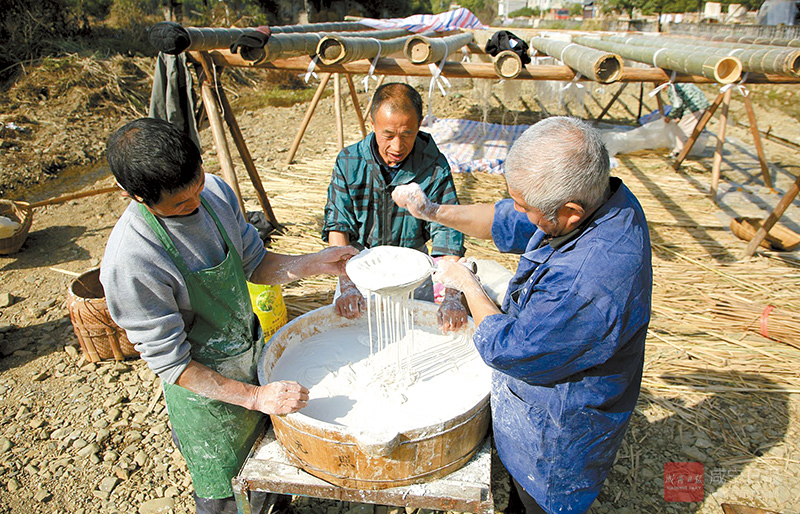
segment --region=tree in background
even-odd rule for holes
[[[509,15],[510,18],[521,17],[537,17],[541,15],[541,10],[538,8],[525,7],[512,12]]]

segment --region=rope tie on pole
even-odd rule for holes
[[[375,71],[378,60],[381,56],[382,48],[380,40],[376,40],[378,47],[378,51],[376,55],[372,61],[367,75],[362,81],[364,86],[365,92],[369,92],[369,82],[371,78],[377,82],[380,79],[375,75]]]
[[[314,70],[315,70],[316,66],[319,59],[318,55],[315,55],[312,59],[307,69],[306,73],[299,75],[304,77],[304,80],[307,84],[312,76],[316,79],[318,79],[318,77]]]
[[[449,88],[451,85],[448,79],[440,74],[448,57],[446,55],[439,64],[438,66],[433,63],[428,64],[432,77],[429,85],[428,98],[428,112],[424,121],[426,126],[433,123],[432,103],[433,95],[436,86],[438,86],[443,96],[446,96],[447,92],[445,87]]]
[[[744,84],[747,79],[748,73],[747,71],[743,75],[741,80],[737,83],[733,83],[725,85],[720,88],[720,92],[724,93],[730,89],[735,87],[740,93],[743,97],[747,97],[749,95],[749,91]]]
[[[575,43],[569,43],[568,45],[563,48],[560,54],[559,61],[562,61],[560,62],[564,63],[564,59],[563,58],[564,54],[569,47],[574,46],[579,46]]]
[[[672,71],[669,81],[659,85],[650,92],[648,96],[652,97],[656,96],[659,92],[668,87],[672,88],[673,92],[677,95],[677,91],[676,91],[674,83],[676,76],[676,72]]]
[[[466,45],[461,47],[462,57],[461,63],[462,62],[464,63],[469,62],[469,52]]]
[[[560,88],[562,90],[566,90],[574,86],[578,89],[580,89],[584,88],[584,85],[578,82],[582,76],[580,72],[576,72],[576,73],[573,79],[569,82]]]

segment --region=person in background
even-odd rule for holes
[[[651,249],[646,219],[638,201],[620,179],[609,176],[609,157],[598,133],[581,120],[553,116],[532,126],[515,141],[504,164],[509,198],[493,204],[443,205],[430,201],[414,183],[395,190],[392,198],[416,217],[449,226],[476,238],[491,239],[500,251],[522,254],[500,310],[490,299],[468,267],[443,261],[433,279],[464,292],[477,327],[473,341],[484,361],[494,369],[491,400],[494,438],[499,457],[513,478],[516,497],[509,512],[543,513],[586,513],[599,492],[620,447],[640,391],[647,328],[650,318],[652,283]]]
[[[676,122],[677,128],[674,145],[671,152],[672,156],[677,156],[681,151],[699,122],[703,112],[711,105],[705,95],[695,84],[685,83],[677,83],[672,87],[668,87],[668,95],[672,106],[666,117]],[[693,155],[701,154],[705,147],[707,138],[706,134],[701,134],[691,151]]]
[[[374,131],[361,141],[342,150],[336,160],[325,206],[322,238],[332,246],[353,245],[360,248],[388,245],[412,248],[428,253],[426,243],[431,242],[431,256],[456,261],[464,254],[463,235],[438,223],[416,219],[391,201],[391,193],[398,186],[415,181],[435,201],[444,204],[457,204],[458,200],[449,165],[430,135],[419,130],[422,119],[422,99],[417,91],[406,83],[387,83],[378,88],[374,94],[369,116]],[[338,314],[350,319],[359,317],[365,309],[365,298],[345,272],[339,278],[338,294],[334,304]],[[466,323],[466,311],[461,302],[461,292],[447,288],[437,314],[440,326],[446,332],[459,329]],[[433,286],[430,280],[415,291],[415,299],[434,301]]]
[[[128,123],[110,137],[106,155],[112,172],[125,195],[132,200],[116,224],[107,243],[100,274],[110,314],[154,372],[161,378],[173,436],[191,472],[198,513],[236,513],[231,482],[265,424],[265,414],[282,415],[302,409],[308,402],[308,390],[296,382],[274,382],[259,387],[255,367],[264,342],[259,322],[252,310],[246,280],[262,284],[281,284],[319,273],[342,274],[346,260],[357,252],[351,248],[329,248],[313,255],[291,256],[267,252],[258,236],[256,228],[246,223],[233,190],[216,176],[204,173],[199,150],[189,137],[166,121],[147,118]]]

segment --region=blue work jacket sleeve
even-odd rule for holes
[[[574,273],[562,273],[552,269],[534,285],[517,316],[498,314],[485,318],[475,333],[474,342],[484,361],[491,367],[532,385],[545,385],[559,382],[607,361],[617,349],[619,338],[613,335],[615,322],[618,318],[615,307],[598,294],[586,295],[572,287],[576,282]]]
[[[495,212],[492,224],[491,231],[493,241],[500,252],[520,254],[526,251],[526,246],[537,229],[536,225],[531,222],[525,214],[514,209],[514,201],[510,199],[505,199],[495,203]]]

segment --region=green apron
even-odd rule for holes
[[[140,211],[181,273],[185,281],[195,318],[191,328],[187,328],[187,338],[191,345],[191,358],[229,378],[257,385],[256,363],[263,342],[250,302],[241,259],[216,215],[203,198],[202,204],[212,217],[227,246],[226,260],[216,266],[194,272],[190,271],[171,239],[155,216],[139,203]],[[217,499],[229,497],[233,494],[231,480],[239,471],[255,439],[261,431],[265,417],[259,412],[204,397],[175,384],[162,383],[170,421],[191,474],[195,491],[199,497]]]

